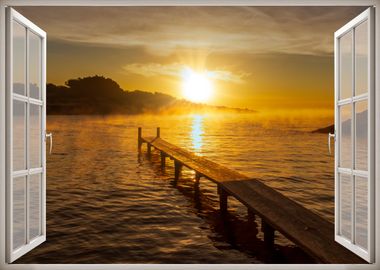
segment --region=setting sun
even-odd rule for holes
[[[195,102],[207,102],[211,97],[213,93],[213,84],[209,75],[205,72],[201,73],[202,72],[197,72],[189,68],[187,68],[182,71],[182,89],[184,98],[190,101]]]

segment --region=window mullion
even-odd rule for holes
[[[356,32],[354,27],[352,30],[352,100],[353,98],[352,105],[352,124],[351,128],[352,158],[352,162],[351,166],[353,171],[355,169],[355,165],[356,155],[355,156],[356,148],[355,142],[356,140],[356,113],[356,108],[354,100],[356,90],[355,82],[356,84],[355,72],[356,68],[355,57],[355,40]],[[355,175],[352,175],[352,200],[351,219],[352,217],[351,226],[351,240],[354,245],[355,243],[355,234],[356,210],[355,212],[356,206],[356,198],[355,194],[356,186],[356,179]]]
[[[26,110],[26,162],[28,173],[26,177],[26,211],[26,244],[29,244],[30,240],[29,231],[29,225],[30,221],[29,220],[30,198],[29,194],[30,192],[30,178],[29,174],[30,164],[30,160],[29,155],[30,157],[29,149],[30,143],[29,139],[30,127],[30,105],[29,101],[26,104],[27,107]],[[26,59],[25,63],[26,85],[26,94],[29,100],[30,94],[29,79],[29,67],[28,69],[29,61],[29,32],[30,31],[26,30]]]

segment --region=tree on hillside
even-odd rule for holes
[[[67,80],[64,86],[58,86],[51,84],[47,84],[48,113],[53,114],[136,114],[146,112],[156,112],[167,106],[169,106],[174,103],[176,99],[168,95],[160,93],[154,93],[137,90],[133,91],[126,91],[121,88],[118,83],[109,78],[95,76]]]

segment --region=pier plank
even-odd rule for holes
[[[200,173],[201,175],[218,184],[224,181],[230,181],[242,179],[248,179],[248,177],[224,166],[202,157],[182,148],[176,146],[160,138],[152,137],[144,137],[141,139],[145,142],[151,144],[155,148],[166,153],[166,155],[177,161],[181,162],[185,166],[195,171]]]
[[[300,247],[317,261],[321,263],[354,264],[365,264],[365,261],[339,244],[334,239],[334,225],[323,218],[256,179],[252,179],[227,167],[224,166],[172,144],[158,137],[141,137],[141,143],[147,143],[149,149],[153,147],[160,151],[161,155],[172,158],[178,166],[179,163],[195,171],[198,177],[202,176],[216,183],[223,194],[221,204],[223,208],[222,210],[226,212],[227,204],[227,199],[226,195],[234,197],[247,207],[250,212],[260,216],[265,224],[266,230],[268,232],[267,239],[269,243],[273,241],[273,235],[268,235],[273,229],[277,230],[290,240]]]
[[[273,189],[256,179],[249,179],[238,181],[224,182],[223,187],[231,194],[249,209],[262,218],[272,227],[280,232],[286,237],[300,247],[307,253],[321,263],[345,263],[349,264],[356,263],[367,263],[339,244],[334,239],[334,225],[313,212]]]

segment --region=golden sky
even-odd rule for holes
[[[208,72],[213,75],[214,93],[208,104],[254,109],[263,111],[298,109],[331,111],[333,107],[333,35],[335,31],[362,11],[365,7],[24,7],[16,9],[47,32],[48,36],[48,69],[47,80],[52,83],[63,84],[67,79],[95,75],[103,75],[117,81],[124,90],[141,90],[166,93],[183,99],[181,71],[185,67]]]

